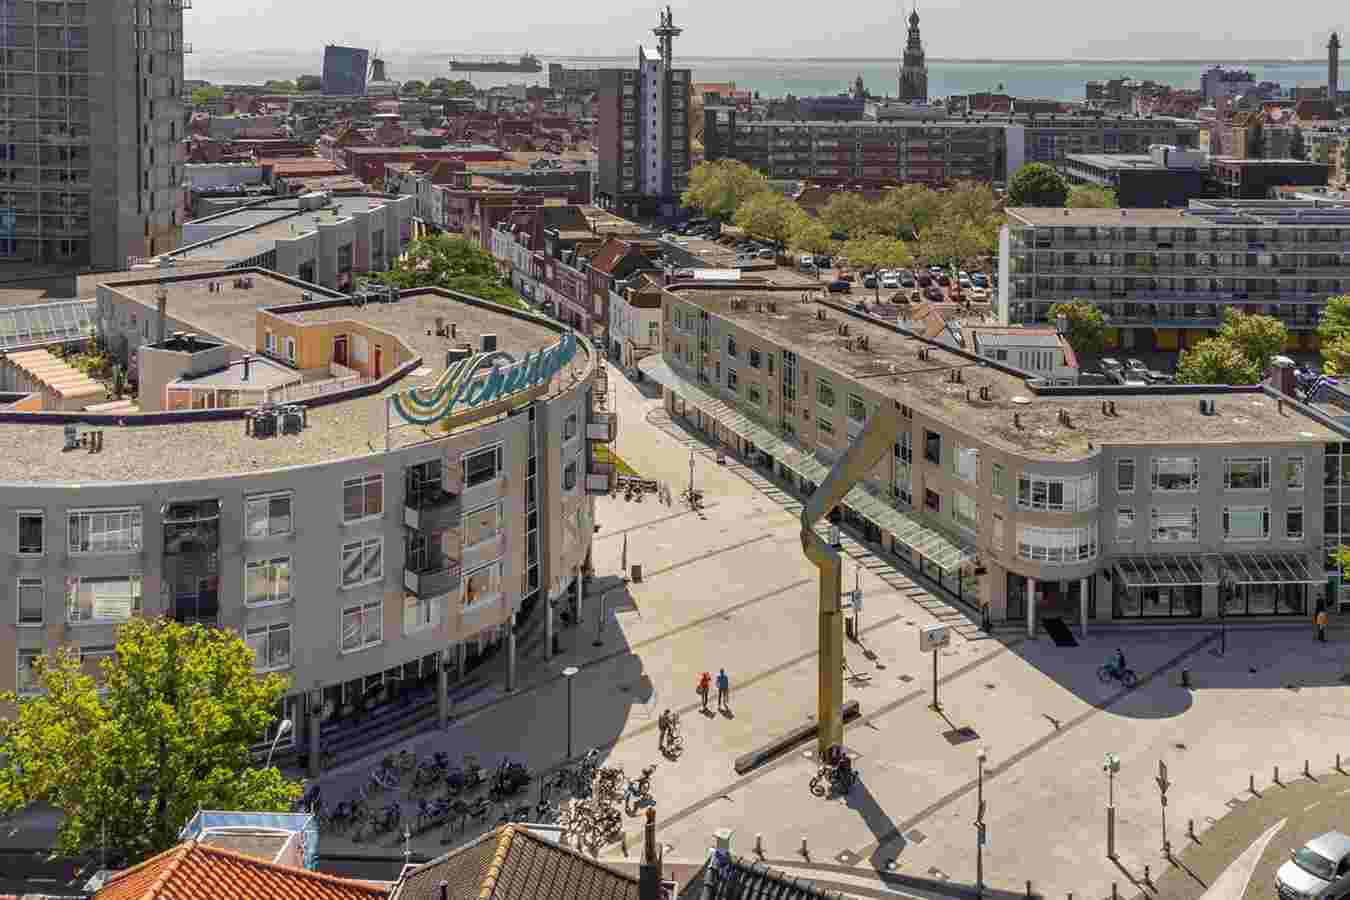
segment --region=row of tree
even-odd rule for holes
[[[1119,204],[1115,192],[1109,188],[1092,185],[1072,185],[1052,166],[1042,163],[1030,163],[1021,167],[1010,180],[1008,187],[1007,205],[1013,207],[1116,208]]]
[[[414,79],[401,83],[400,92],[403,96],[430,98],[445,98],[474,95],[474,87],[470,81],[460,79],[452,80],[442,76],[426,81]],[[267,80],[256,92],[271,94],[288,94],[318,92],[323,86],[319,75],[302,75],[293,80]],[[192,90],[191,99],[194,105],[204,105],[225,95],[223,89],[215,85],[205,85]]]

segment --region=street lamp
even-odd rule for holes
[[[986,835],[984,819],[985,809],[985,803],[983,799],[983,771],[988,758],[988,748],[982,745],[977,752],[978,775],[977,780],[977,815],[974,824],[976,831],[977,866],[976,879],[976,891],[977,897],[982,897],[984,888],[983,871],[983,847],[986,842]]]
[[[1120,759],[1117,753],[1106,753],[1103,769],[1108,775],[1107,842],[1107,857],[1112,860],[1116,860],[1115,845],[1114,776],[1120,771]]]
[[[572,682],[575,675],[581,670],[576,666],[568,666],[561,671],[566,679],[567,685],[567,760],[572,759],[573,754],[572,731]]]
[[[282,736],[290,732],[293,726],[292,721],[288,718],[282,720],[279,724],[277,732],[272,742],[265,764],[264,769],[270,766],[272,757]]]
[[[599,647],[603,646],[604,619],[606,614],[607,606],[607,597],[609,590],[602,592],[600,599],[600,607],[597,619],[597,633],[595,638],[592,643],[593,647]]]

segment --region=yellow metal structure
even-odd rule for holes
[[[816,533],[814,526],[832,510],[858,481],[862,480],[883,457],[890,453],[902,422],[892,404],[883,402],[873,414],[858,437],[831,469],[824,481],[806,502],[801,514],[801,540],[804,553],[819,571],[818,757],[826,760],[829,748],[843,744],[842,716],[844,671],[843,618],[841,608],[841,586],[842,564],[839,554]]]

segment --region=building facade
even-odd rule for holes
[[[907,40],[902,56],[902,62],[898,79],[898,98],[905,102],[928,103],[928,75],[926,65],[924,48],[921,40],[918,14],[915,8],[909,17]]]
[[[1209,158],[1200,150],[1180,150],[1174,147],[1154,146],[1146,154],[1069,154],[1055,167],[1071,184],[1089,184],[1107,188],[1115,193],[1118,205],[1125,208],[1175,208],[1185,206],[1191,199],[1206,196],[1209,171]]]
[[[344,96],[362,96],[366,94],[367,81],[369,74],[369,51],[362,48],[345,47],[336,45],[325,45],[321,76],[321,91],[323,95]]]
[[[174,246],[182,207],[181,168],[183,54],[192,48],[183,42],[183,4],[174,0],[146,0],[133,4],[88,3],[83,0],[16,0],[8,4],[0,41],[8,96],[0,107],[0,123],[5,129],[4,159],[5,187],[0,194],[0,267],[68,266],[78,268],[126,269],[128,258],[145,256]]]

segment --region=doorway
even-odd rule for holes
[[[348,345],[349,339],[347,335],[338,335],[334,339],[333,355],[332,356],[333,362],[344,367],[348,365]]]

